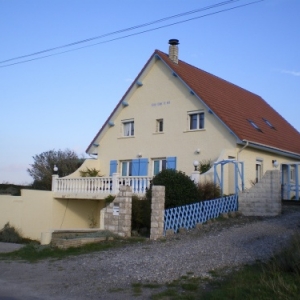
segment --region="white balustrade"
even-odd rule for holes
[[[117,194],[121,185],[127,185],[131,187],[134,194],[140,195],[144,195],[146,191],[150,186],[150,182],[153,177],[143,176],[129,176],[123,177],[116,173],[111,177],[94,177],[72,178],[59,178],[53,175],[52,182],[52,190],[57,194],[85,194],[89,195],[102,194]]]

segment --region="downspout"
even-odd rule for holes
[[[237,156],[237,161],[239,161],[239,154],[249,145],[249,141],[245,140],[242,141],[246,141],[246,144],[238,151]]]

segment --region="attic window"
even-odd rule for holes
[[[263,118],[263,121],[272,129],[276,130],[276,129],[267,119]]]
[[[248,120],[248,121],[257,131],[262,132],[262,131],[252,120]]]

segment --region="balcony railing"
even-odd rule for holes
[[[146,191],[150,186],[150,182],[153,177],[145,176],[128,176],[124,177],[117,173],[114,173],[112,177],[94,177],[72,178],[60,178],[59,179],[57,175],[53,175],[52,186],[52,191],[58,196],[60,195],[64,197],[71,197],[75,195],[78,197],[83,196],[88,196],[88,198],[98,198],[102,195],[106,195],[111,194],[115,195],[119,192],[119,187],[123,185],[131,187],[134,194],[140,195],[144,195]]]

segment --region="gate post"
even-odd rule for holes
[[[150,239],[155,240],[159,238],[163,237],[164,229],[164,219],[165,197],[165,187],[163,186],[153,186],[152,189],[151,218],[151,219]]]

